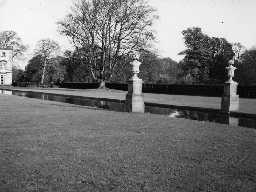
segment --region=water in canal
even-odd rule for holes
[[[172,106],[157,104],[149,103],[145,103],[145,112],[148,113],[167,115],[171,118],[183,118],[201,121],[207,121],[220,123],[240,126],[252,128],[256,128],[256,115],[247,116],[243,114],[236,113],[235,115],[222,113],[218,110],[213,110],[197,109],[190,107],[186,107]],[[85,106],[109,110],[121,112],[126,112],[126,106],[124,100],[120,100],[100,98],[93,98],[77,96],[63,95],[57,94],[36,92],[15,90],[0,90],[0,94],[21,96],[31,98],[61,102]]]

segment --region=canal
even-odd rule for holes
[[[232,112],[229,114],[223,113],[219,110],[213,109],[200,108],[185,106],[176,106],[159,104],[151,103],[145,103],[145,112],[148,113],[166,115],[172,118],[182,118],[201,121],[206,121],[232,125],[245,127],[252,128],[256,128],[256,115],[239,113],[237,112]],[[37,92],[29,91],[11,90],[1,89],[0,94],[21,96],[24,97],[61,102],[90,107],[98,109],[108,110],[122,112],[127,112],[125,100],[121,100],[101,98],[97,98],[77,96],[48,93]]]

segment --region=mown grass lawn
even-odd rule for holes
[[[229,191],[256,192],[256,131],[252,129],[237,127],[205,122],[200,122],[181,119],[172,119],[165,116],[146,114],[134,114],[105,111],[61,103],[11,96],[1,96],[0,99],[0,191],[6,192],[37,191],[59,191],[63,192],[94,191],[172,191],[176,192],[193,191]]]

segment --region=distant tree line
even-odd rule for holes
[[[185,42],[187,49],[179,54],[184,54],[184,59],[178,63],[170,58],[161,58],[155,53],[149,50],[140,50],[140,59],[142,62],[140,75],[145,83],[193,84],[216,84],[223,83],[226,78],[226,71],[225,67],[228,65],[228,61],[236,54],[240,56],[236,59],[235,66],[237,67],[235,79],[241,85],[256,85],[256,50],[246,50],[242,52],[242,46],[239,44],[232,44],[223,39],[213,37],[209,37],[201,32],[200,28],[190,28],[183,31]],[[67,51],[61,56],[57,53],[59,48],[56,42],[46,39],[38,42],[34,56],[30,59],[26,68],[22,70],[14,66],[13,71],[13,82],[33,82],[38,84],[42,83],[49,84],[57,84],[63,82],[96,82],[100,80],[92,78],[90,68],[87,64],[87,59],[82,52],[87,51],[82,49],[71,51]],[[129,63],[134,59],[129,55],[125,55],[119,61],[118,66],[113,72],[112,77],[107,81],[114,82],[126,82],[131,76],[131,67]],[[46,56],[43,50],[42,45],[53,48]],[[101,63],[100,56],[96,62]],[[46,45],[46,42],[53,46]]]
[[[184,55],[184,59],[179,63],[181,68],[181,73],[179,75],[184,83],[209,84],[221,84],[227,80],[227,73],[226,68],[229,64],[229,61],[234,57],[234,64],[237,68],[235,75],[235,80],[239,82],[240,85],[256,85],[256,50],[246,50],[240,43],[236,43],[232,44],[224,38],[210,37],[202,32],[201,28],[194,27],[187,29],[182,32],[185,42],[187,49],[179,54]]]
[[[237,52],[239,56],[236,60],[235,65],[237,67],[235,79],[241,85],[249,85],[256,84],[256,50],[246,50],[242,52],[242,44],[231,44],[224,39],[216,38],[211,38],[201,32],[200,28],[190,28],[183,31],[185,42],[189,48],[179,54],[184,54],[184,59],[179,62],[174,61],[170,58],[161,58],[155,53],[149,50],[140,50],[140,59],[142,62],[140,75],[145,83],[158,83],[181,84],[216,84],[223,83],[226,79],[227,72],[225,68],[228,64],[228,62]],[[13,75],[16,82],[21,81],[35,82],[39,84],[42,80],[43,71],[45,70],[44,84],[48,84],[52,83],[57,84],[61,82],[99,82],[99,80],[92,78],[90,68],[87,64],[87,58],[83,56],[85,50],[79,50],[75,49],[74,51],[65,51],[63,55],[54,55],[46,57],[41,54],[39,50],[35,51],[34,57],[30,59],[24,71],[14,67]],[[134,59],[128,55],[119,60],[118,66],[113,72],[112,76],[109,82],[126,82],[131,76],[131,67],[129,63]],[[52,43],[59,47],[56,42],[48,41],[48,43]],[[100,56],[97,62],[101,62]],[[207,40],[200,40],[200,38],[205,39]]]
[[[90,70],[85,63],[84,58],[81,58],[77,52],[65,51],[64,56],[58,56],[51,58],[47,60],[45,72],[44,83],[49,85],[51,83],[57,84],[61,82],[100,82],[90,77]],[[169,58],[160,58],[155,54],[149,51],[144,51],[141,55],[142,62],[140,75],[144,82],[149,83],[175,83],[177,80],[177,76],[179,68],[177,62]],[[16,69],[15,70],[16,81],[23,81],[34,82],[40,84],[41,81],[45,63],[44,59],[42,55],[36,55],[31,59],[30,59],[24,71]],[[131,67],[130,63],[133,59],[129,57],[124,57],[119,65],[123,66],[116,69],[113,74],[110,82],[120,82],[125,83],[132,76],[131,71]]]
[[[242,85],[256,84],[256,50],[244,50],[243,46],[239,43],[230,43],[225,38],[211,37],[202,32],[201,28],[196,27],[188,28],[182,32],[186,49],[178,54],[185,56],[179,63],[169,58],[161,58],[153,49],[153,43],[155,36],[152,26],[157,17],[155,9],[150,6],[146,0],[96,0],[92,1],[88,0],[75,1],[69,14],[58,23],[60,33],[69,38],[74,46],[74,50],[67,50],[62,54],[58,43],[49,39],[43,39],[37,42],[33,57],[29,61],[24,71],[15,66],[13,70],[13,82],[32,82],[43,85],[56,84],[63,82],[99,82],[103,88],[106,82],[126,82],[131,76],[131,69],[130,62],[139,55],[139,60],[142,62],[140,75],[145,83],[193,84],[219,84],[225,82],[227,73],[225,68],[228,66],[228,62],[235,56],[235,66],[238,68],[234,79]],[[21,55],[25,52],[26,48],[16,33],[12,31],[4,31],[0,33],[0,47],[12,47],[14,51],[14,57]]]
[[[61,33],[68,37],[73,43],[75,51],[65,51],[64,56],[53,56],[52,52],[56,52],[56,49],[50,48],[57,48],[56,42],[44,40],[39,41],[34,56],[27,65],[24,74],[24,80],[46,84],[65,81],[74,82],[100,82],[103,88],[105,81],[120,82],[126,82],[131,76],[131,67],[129,63],[134,59],[134,55],[141,54],[140,59],[142,62],[141,71],[141,75],[145,82],[150,82],[154,83],[159,82],[171,83],[176,81],[176,74],[178,70],[178,63],[169,58],[160,58],[150,50],[151,44],[155,37],[152,29],[152,25],[157,16],[154,9],[144,0],[126,0],[122,1],[116,0],[96,0],[94,1],[82,0],[74,3],[71,12],[63,20],[58,23]]]

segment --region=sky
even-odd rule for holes
[[[223,37],[232,43],[239,42],[248,49],[256,46],[256,0],[148,0],[149,4],[156,8],[159,18],[154,24],[154,28],[157,38],[154,44],[159,56],[172,58],[177,61],[183,58],[177,54],[185,49],[183,37],[181,32],[189,27],[201,27],[203,32],[210,36]],[[70,49],[71,45],[66,37],[58,33],[57,21],[61,20],[65,15],[69,13],[73,0],[0,0],[0,31],[9,30],[16,31],[23,41],[29,48],[27,54],[27,58],[31,57],[37,41],[46,38],[50,38],[58,42],[61,46],[62,50]]]

